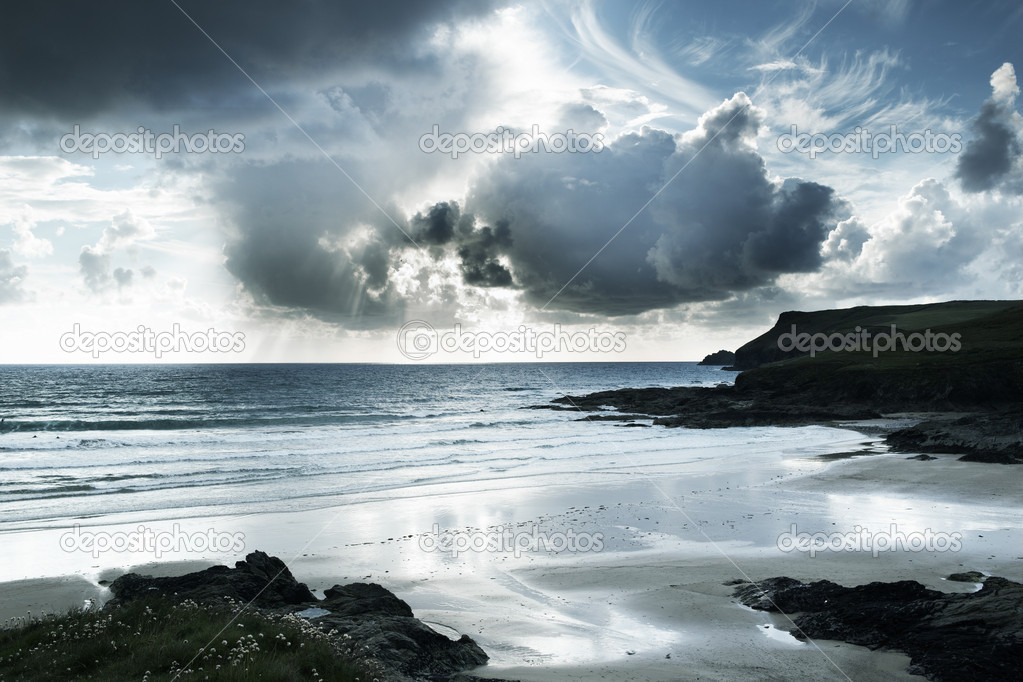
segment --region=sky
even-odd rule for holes
[[[109,1],[75,3],[39,0],[7,9],[0,35],[0,363],[682,361],[738,346],[769,328],[782,311],[965,299],[1023,299],[1023,126],[1016,69],[1023,66],[1023,6],[1014,1],[874,0],[723,2],[472,1],[430,2]]]

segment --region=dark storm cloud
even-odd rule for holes
[[[484,225],[477,228],[474,216],[462,213],[456,201],[437,203],[424,214],[418,212],[410,222],[417,243],[438,246],[453,245],[460,261],[460,268],[465,284],[483,287],[508,287],[513,285],[512,274],[497,258],[513,244],[507,222],[501,221],[494,227]],[[442,257],[444,250],[434,250],[434,257]]]
[[[834,190],[816,183],[787,179],[779,190],[774,193],[770,206],[761,229],[750,232],[743,246],[743,256],[748,269],[755,272],[771,275],[787,272],[808,272],[818,269],[822,262],[820,245],[831,229],[834,217],[833,212]]]
[[[466,284],[484,287],[510,287],[513,283],[512,273],[497,259],[498,255],[508,250],[513,245],[508,222],[499,221],[495,227],[484,226],[466,237],[457,252],[461,262],[460,267]]]
[[[979,114],[972,124],[973,137],[958,158],[956,173],[963,189],[969,192],[980,192],[994,189],[1002,185],[1004,189],[1017,193],[1023,193],[1023,184],[1018,176],[1023,157],[1023,147],[1012,121],[1015,111],[1009,102],[990,98],[982,106]]]
[[[378,225],[384,218],[350,183],[340,183],[329,162],[294,161],[264,166],[244,166],[215,188],[235,228],[225,247],[226,267],[260,303],[304,309],[328,319],[344,319],[355,325],[389,324],[402,309],[402,301],[393,291],[387,276],[392,263],[392,250],[403,238],[393,225]]]
[[[86,116],[133,103],[164,109],[231,105],[240,93],[252,97],[252,86],[171,2],[35,0],[6,6],[0,28],[0,109],[29,114],[65,116]],[[409,45],[415,37],[424,37],[431,24],[458,16],[476,15],[491,11],[494,3],[469,0],[450,2],[410,2],[406,0],[376,0],[372,2],[286,2],[266,0],[178,0],[183,9],[265,87],[326,73],[351,63],[414,67]]]
[[[779,184],[770,180],[764,162],[752,145],[763,116],[742,93],[703,116],[699,129],[681,139],[650,128],[615,140],[599,153],[543,154],[503,159],[471,191],[467,208],[493,225],[503,220],[509,228],[509,246],[505,247],[514,277],[532,303],[543,305],[663,186],[665,190],[555,299],[550,308],[613,315],[633,314],[686,302],[726,299],[734,293],[769,284],[780,274],[815,271],[822,265],[821,246],[846,209],[830,187],[791,178]],[[665,184],[688,163],[675,180]]]
[[[402,229],[395,226],[349,183],[340,182],[329,162],[303,160],[243,165],[211,187],[233,229],[225,246],[226,266],[258,303],[303,310],[350,326],[373,327],[394,323],[414,301],[409,291],[430,297],[429,275],[419,270],[420,285],[400,286],[393,279],[408,251],[420,248],[430,262],[456,257],[464,285],[521,289],[530,303],[543,306],[678,170],[688,166],[557,298],[551,308],[572,312],[629,315],[689,302],[718,300],[772,283],[779,274],[814,271],[822,265],[822,245],[846,210],[831,188],[795,179],[773,181],[753,144],[763,116],[740,94],[703,116],[699,128],[683,138],[650,128],[609,142],[602,152],[502,156],[481,175],[469,192],[465,211],[456,201],[439,202],[406,220],[396,208],[384,206]],[[109,264],[82,262],[83,272],[109,272]],[[353,161],[352,174],[362,178],[370,169]]]
[[[473,216],[462,212],[457,202],[441,202],[413,216],[398,230],[350,184],[339,183],[328,162],[293,161],[270,165],[243,166],[215,187],[233,226],[225,248],[226,266],[258,303],[308,311],[323,319],[344,322],[347,326],[369,328],[393,324],[400,317],[410,300],[398,294],[390,275],[408,253],[417,248],[402,230],[434,261],[455,254],[465,283],[481,287],[512,287],[512,273],[497,259],[513,245],[507,224],[477,226]],[[106,287],[110,263],[87,248],[82,254],[82,270],[90,286]],[[387,209],[391,215],[398,216],[397,210]]]
[[[456,202],[440,202],[429,209],[425,216],[421,213],[415,215],[411,220],[412,234],[417,243],[432,245],[444,245],[450,242],[455,236],[455,228],[459,218],[459,209]]]

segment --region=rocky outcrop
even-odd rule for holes
[[[378,652],[376,658],[389,667],[407,675],[426,676],[436,679],[485,664],[489,656],[467,635],[461,635],[460,639],[454,641],[432,629],[414,617],[412,610],[406,603],[384,588],[375,584],[356,583],[345,586],[338,585],[325,591],[325,600],[317,604],[319,608],[330,610],[330,614],[319,617],[315,621],[323,628],[336,629],[340,635],[347,634]]]
[[[816,424],[829,424],[882,417],[883,412],[898,412],[909,408],[907,403],[893,405],[839,398],[829,399],[822,393],[815,393],[811,398],[800,392],[777,391],[736,381],[736,386],[621,389],[555,399],[552,404],[534,406],[530,409],[573,410],[587,415],[579,421],[637,421],[647,414],[655,425],[692,428],[720,428],[744,426],[796,426]],[[1010,464],[1023,464],[1023,407],[1010,406],[999,409],[973,413],[963,416],[953,413],[942,414],[911,427],[886,434],[886,442],[895,452],[955,454],[963,461]],[[608,407],[617,408],[617,412],[607,412]]]
[[[276,608],[316,601],[315,597],[306,585],[297,581],[282,560],[259,551],[248,554],[246,560],[236,562],[235,567],[217,566],[181,576],[167,577],[151,577],[130,573],[119,577],[109,586],[115,597],[107,603],[112,606],[139,598],[156,595],[201,601],[221,601],[226,597],[262,608]]]
[[[222,603],[226,596],[266,612],[277,613],[298,613],[314,607],[328,613],[311,617],[310,622],[327,632],[334,629],[339,637],[346,635],[372,651],[374,659],[394,673],[396,679],[446,680],[462,671],[484,665],[488,659],[487,655],[467,634],[453,640],[431,628],[415,617],[409,605],[380,585],[363,583],[336,585],[324,592],[325,599],[319,601],[305,585],[297,581],[283,561],[256,550],[233,567],[219,566],[177,577],[150,577],[131,573],[120,577],[109,586],[115,597],[104,608],[113,608],[136,599],[157,595],[178,600]]]
[[[698,365],[725,366],[729,366],[734,365],[736,357],[734,352],[724,350],[720,350],[704,357],[704,359]]]
[[[758,610],[781,612],[792,616],[795,627],[791,632],[797,638],[838,640],[875,649],[903,651],[911,658],[910,673],[922,675],[931,680],[946,682],[1023,679],[1023,585],[998,577],[986,578],[980,592],[949,594],[929,589],[913,580],[888,583],[877,582],[855,587],[845,587],[826,580],[808,583],[785,577],[777,577],[754,583],[743,583],[733,592],[741,603]]]
[[[615,420],[611,407],[631,421],[644,414],[654,417],[653,424],[694,428],[716,428],[736,426],[798,426],[875,418],[893,412],[955,413],[958,419],[941,418],[889,435],[888,442],[895,450],[920,453],[958,453],[965,461],[1023,463],[1023,346],[1023,306],[1017,301],[956,301],[947,303],[915,306],[864,307],[809,313],[785,312],[771,331],[736,351],[736,365],[751,368],[738,374],[733,386],[624,389],[555,399],[551,404],[533,408],[568,409],[600,414],[590,420]],[[873,351],[825,351],[814,356],[794,357],[779,351],[778,336],[795,328],[801,334],[829,334],[858,329],[891,332],[891,323],[921,338],[962,338],[958,352]]]
[[[1011,464],[1023,464],[1023,411],[1002,412],[965,416],[957,418],[931,419],[909,428],[896,431],[887,436],[887,443],[894,451],[963,455],[958,459],[965,461]]]
[[[770,425],[795,426],[846,420],[877,418],[879,414],[865,406],[854,404],[830,404],[810,405],[778,398],[772,395],[744,392],[732,386],[720,386],[716,388],[691,387],[624,389],[555,399],[551,405],[532,406],[532,409],[567,409],[590,413],[599,412],[592,420],[612,419],[615,413],[608,414],[606,408],[611,407],[628,414],[628,419],[635,419],[644,414],[655,417],[654,424],[672,427],[705,428],[720,428],[738,426],[766,426]]]

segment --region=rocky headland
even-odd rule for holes
[[[578,410],[584,419],[619,420],[626,426],[648,423],[670,427],[715,428],[738,426],[795,426],[856,421],[910,413],[920,422],[909,428],[895,430],[887,435],[888,446],[897,451],[961,455],[962,460],[1008,464],[1023,463],[1023,304],[1018,301],[958,301],[946,303],[910,306],[862,307],[833,311],[783,313],[774,328],[735,351],[735,369],[741,369],[733,384],[714,387],[634,388],[563,397],[534,409]],[[848,337],[850,350],[789,349],[795,336],[804,334],[820,339]],[[955,341],[943,350],[913,349],[913,342],[936,338]],[[894,347],[883,350],[862,344],[862,340],[895,337]],[[895,335],[911,338],[908,349]]]

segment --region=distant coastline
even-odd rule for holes
[[[1023,464],[1023,436],[1017,426],[1023,422],[1023,301],[956,301],[944,303],[908,306],[862,307],[806,313],[784,312],[772,329],[734,351],[734,369],[742,369],[733,386],[620,389],[555,399],[547,408],[593,412],[609,406],[616,408],[626,422],[641,423],[640,415],[650,418],[652,424],[672,427],[715,428],[734,426],[794,426],[880,418],[886,415],[914,415],[917,425],[888,434],[887,443],[896,451],[960,454],[965,461]],[[845,336],[855,350],[821,350],[792,348],[785,341],[794,331],[819,340],[840,343]],[[908,337],[911,345],[919,339],[956,339],[955,350],[908,350],[903,340]],[[860,347],[862,338],[891,338],[893,330],[902,336],[883,351]],[[725,357],[717,352],[700,364],[709,364]],[[617,419],[605,411],[599,419]]]

